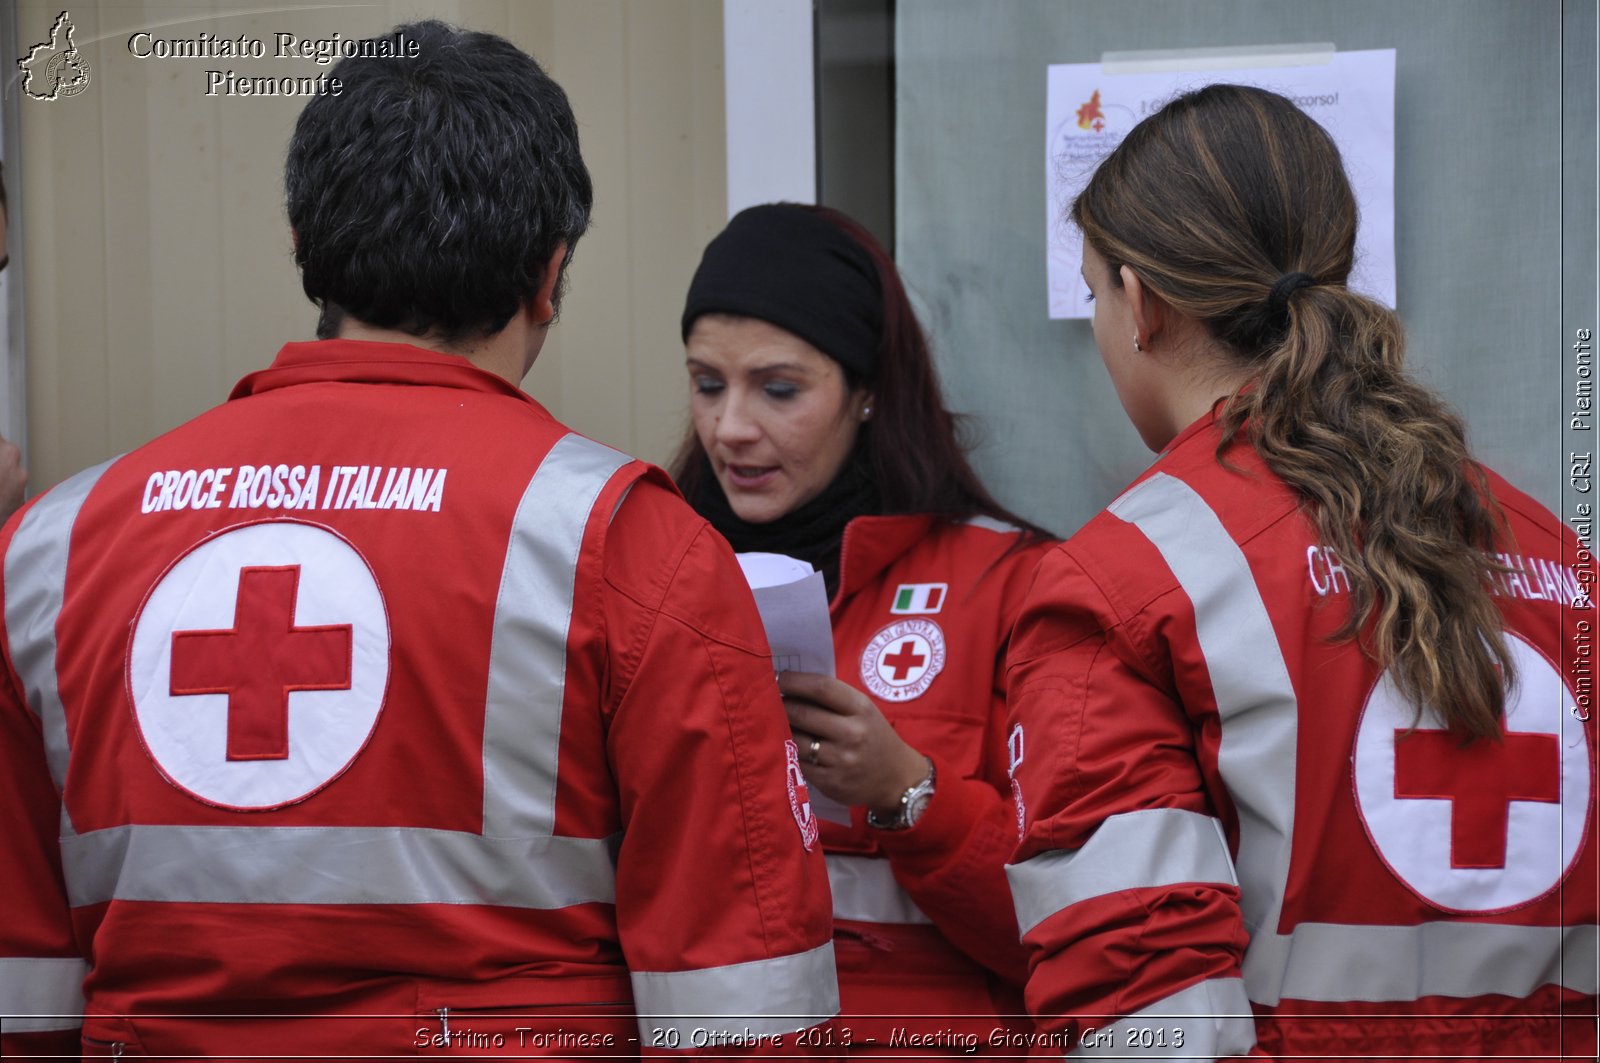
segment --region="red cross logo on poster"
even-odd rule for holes
[[[1354,750],[1354,779],[1358,810],[1374,846],[1393,873],[1416,895],[1433,906],[1453,912],[1491,912],[1516,907],[1543,896],[1558,885],[1574,861],[1584,833],[1592,792],[1588,738],[1581,721],[1566,710],[1576,702],[1556,667],[1526,641],[1507,634],[1518,678],[1508,697],[1501,741],[1479,740],[1463,746],[1430,709],[1419,720],[1386,674],[1375,687],[1364,710]]]
[[[130,645],[127,684],[145,749],[167,780],[202,802],[228,808],[266,809],[302,801],[339,776],[367,744],[381,710],[388,677],[390,638],[384,599],[368,564],[350,543],[327,528],[296,521],[266,521],[234,528],[201,543],[166,570],[141,606]]]

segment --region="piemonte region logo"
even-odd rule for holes
[[[62,11],[51,28],[49,39],[32,47],[26,56],[17,61],[22,74],[22,87],[27,96],[35,100],[51,101],[80,94],[90,85],[90,66],[72,40],[75,29],[68,11]]]
[[[1105,116],[1101,106],[1100,93],[1096,88],[1092,94],[1090,100],[1076,110],[1078,128],[1100,132],[1104,130],[1106,123]]]
[[[1063,122],[1058,134],[1073,137],[1086,135],[1092,140],[1103,134],[1115,136],[1118,140],[1136,124],[1140,116],[1127,106],[1103,97],[1101,89],[1095,88],[1084,102],[1072,110],[1070,118]],[[1103,152],[1109,147],[1094,149]]]

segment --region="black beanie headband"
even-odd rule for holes
[[[749,208],[736,215],[706,249],[689,288],[681,323],[685,342],[697,318],[710,312],[758,318],[796,335],[865,379],[874,376],[877,367],[883,315],[881,285],[876,267],[865,249],[837,226],[812,211],[796,204],[771,204]]]

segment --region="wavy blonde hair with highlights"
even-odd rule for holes
[[[1102,164],[1070,210],[1088,242],[1107,261],[1114,284],[1124,264],[1162,301],[1204,323],[1249,376],[1222,408],[1219,455],[1243,432],[1268,466],[1302,496],[1324,544],[1334,547],[1351,580],[1351,611],[1335,639],[1356,639],[1418,709],[1428,705],[1462,738],[1498,735],[1514,668],[1486,576],[1503,517],[1466,445],[1463,422],[1440,399],[1406,375],[1403,330],[1394,313],[1349,289],[1358,211],[1335,144],[1323,129],[1283,96],[1247,86],[1215,85],[1181,96],[1138,125]],[[1292,273],[1307,273],[1310,282],[1284,297],[1278,281]]]

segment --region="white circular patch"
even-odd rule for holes
[[[162,773],[177,786],[205,803],[239,809],[270,809],[303,800],[337,778],[366,746],[382,707],[388,679],[390,636],[384,599],[367,561],[344,538],[321,526],[280,520],[243,525],[206,540],[170,566],[147,596],[136,621],[129,654],[127,684],[144,746]]]
[[[1429,709],[1408,738],[1415,714],[1386,673],[1368,697],[1356,739],[1353,762],[1356,803],[1369,837],[1392,872],[1417,896],[1435,907],[1456,912],[1494,912],[1523,905],[1548,893],[1565,877],[1584,838],[1592,788],[1588,739],[1581,721],[1572,716],[1573,695],[1552,663],[1526,641],[1508,633],[1506,639],[1517,670],[1517,685],[1507,698],[1504,742],[1478,740],[1463,748]]]
[[[882,699],[897,702],[916,698],[926,691],[945,664],[946,650],[944,635],[936,622],[925,618],[914,618],[895,622],[881,629],[866,646],[862,656],[860,670],[862,681],[870,692]]]

